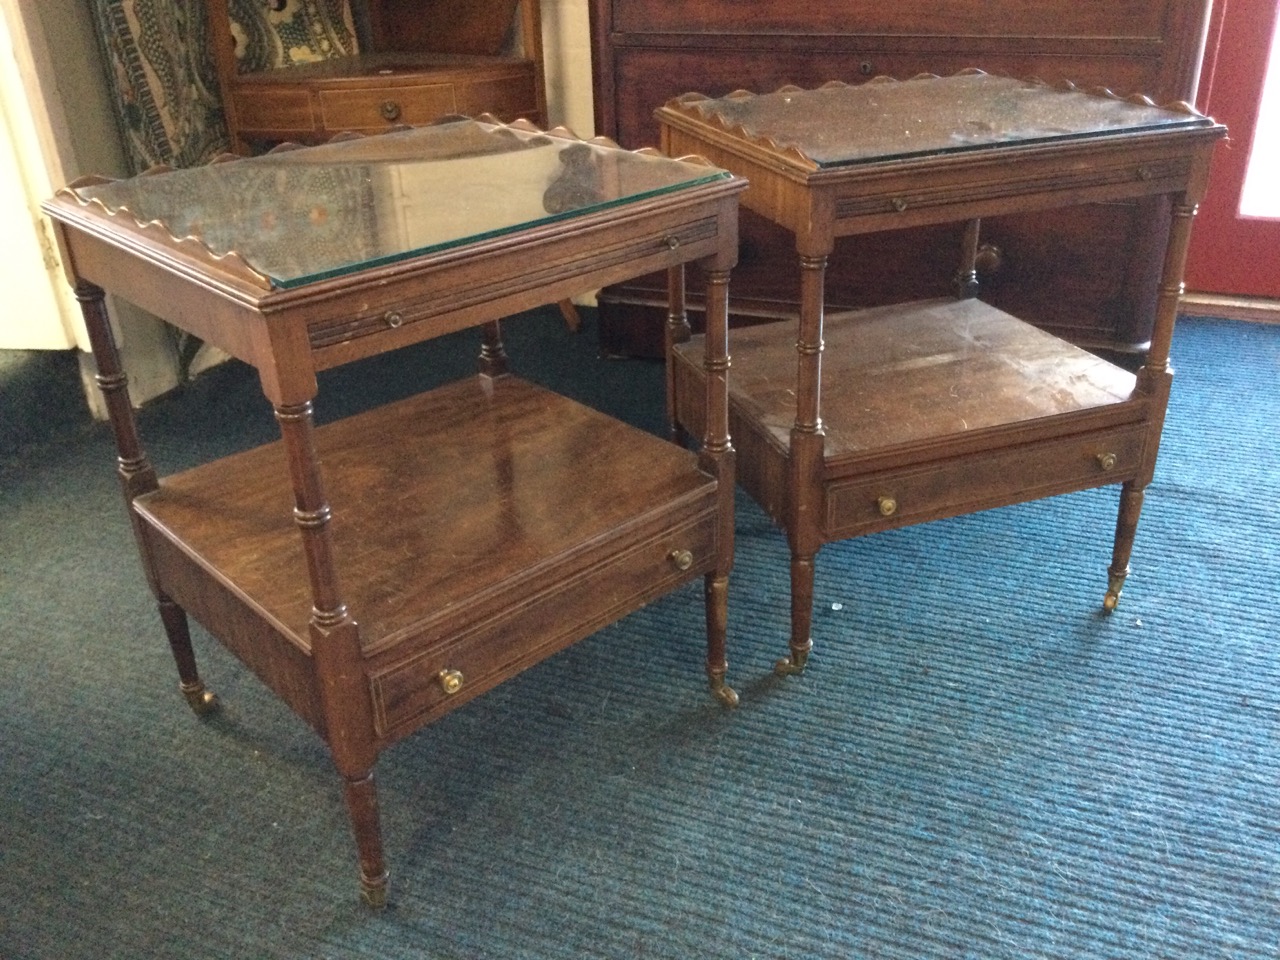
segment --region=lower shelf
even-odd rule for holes
[[[518,378],[468,379],[316,430],[317,453],[331,505],[336,574],[341,595],[359,626],[380,737],[392,739],[703,572],[716,563],[719,502],[716,480],[699,470],[694,454]],[[309,679],[311,593],[282,445],[277,442],[164,479],[159,490],[134,502],[143,537],[156,564],[160,588],[230,647],[301,714],[316,722],[318,713]],[[451,695],[435,681],[442,670],[456,670],[465,677],[464,690]]]
[[[1145,466],[1152,429],[1149,401],[1134,394],[1134,375],[978,300],[931,300],[849,312],[828,318],[822,362],[821,416],[824,432],[821,523],[824,539],[831,540],[1129,479]],[[735,331],[731,338],[730,427],[738,453],[739,481],[784,526],[788,501],[790,432],[796,417],[796,323],[783,321]],[[675,350],[676,416],[692,434],[702,429],[702,339],[697,337]]]

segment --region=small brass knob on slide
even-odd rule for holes
[[[669,235],[664,238],[663,243],[668,249],[673,250],[677,249],[680,245],[680,237],[673,235]]]
[[[669,559],[676,568],[681,571],[686,571],[692,566],[693,558],[691,551],[684,549],[678,549],[672,551],[669,555]]]
[[[1109,471],[1115,467],[1117,460],[1115,453],[1111,452],[1099,453],[1096,458],[1100,468],[1104,471]]]
[[[440,671],[437,677],[445,694],[450,695],[456,694],[463,687],[464,677],[462,672],[455,669],[445,669]]]
[[[888,496],[882,496],[877,499],[877,506],[880,514],[885,517],[893,516],[896,513],[898,505],[896,499]]]
[[[385,100],[380,105],[380,112],[382,117],[389,122],[399,119],[401,112],[401,107],[396,101],[390,100]]]
[[[996,273],[1003,264],[1003,250],[996,244],[986,242],[979,246],[976,253],[974,265],[979,274],[988,275]]]
[[[403,324],[403,315],[396,311],[388,311],[383,318],[384,322],[388,327],[393,329],[398,328]]]

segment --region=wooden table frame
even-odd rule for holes
[[[198,714],[216,705],[196,668],[186,614],[190,611],[324,738],[340,773],[359,855],[362,896],[374,907],[386,903],[387,881],[373,772],[377,755],[389,744],[523,669],[696,576],[705,577],[708,675],[715,697],[732,706],[737,696],[725,683],[728,574],[732,565],[734,455],[727,430],[727,280],[737,255],[738,180],[722,179],[285,290],[276,287],[235,253],[217,258],[201,243],[82,200],[69,187],[44,206],[55,222],[66,270],[84,312],[117,447],[119,475],[143,562],[177,666],[182,692]],[[441,611],[428,595],[382,635],[370,635],[373,617],[347,603],[373,574],[341,552],[344,519],[380,511],[334,510],[330,493],[343,443],[359,444],[368,430],[393,432],[369,447],[381,450],[398,425],[423,421],[417,399],[369,412],[357,427],[312,425],[318,371],[472,326],[484,326],[479,386],[439,394],[463,412],[505,396],[517,412],[531,388],[508,376],[498,319],[647,271],[678,268],[693,261],[705,270],[713,331],[706,366],[709,427],[696,455],[540,391],[535,406],[552,411],[534,423],[553,437],[563,414],[576,418],[578,430],[631,429],[621,447],[652,440],[674,492],[662,503],[634,503],[624,491],[600,493],[621,505],[606,530],[590,528],[526,572],[479,585],[470,600]],[[281,442],[161,480],[142,447],[104,300],[104,289],[139,305],[255,367],[279,423]],[[277,613],[278,599],[252,594],[278,587],[251,587],[254,558],[238,553],[216,517],[201,518],[200,497],[226,508],[224,516],[262,525],[245,531],[265,551],[299,552],[299,623]],[[277,503],[234,488],[247,477],[255,485],[291,491]],[[398,518],[367,534],[397,548]],[[466,425],[449,426],[443,437],[469,443]],[[287,569],[269,578],[292,590]],[[469,662],[466,677],[447,656]]]
[[[822,544],[866,533],[1105,484],[1123,483],[1105,609],[1114,609],[1124,585],[1145,489],[1152,479],[1172,376],[1169,354],[1192,218],[1206,187],[1212,146],[1226,131],[1206,118],[1196,126],[994,145],[981,150],[883,157],[874,162],[822,167],[796,149],[707,118],[696,107],[708,98],[692,93],[658,109],[664,151],[672,155],[693,151],[751,181],[742,204],[794,233],[799,260],[801,299],[798,327],[786,322],[734,333],[735,376],[730,391],[731,427],[739,453],[739,480],[786,532],[791,550],[791,631],[788,657],[777,665],[780,673],[801,672],[810,653],[815,558]],[[957,274],[961,298],[975,297],[980,217],[1158,195],[1169,197],[1172,229],[1164,257],[1152,340],[1131,393],[1104,406],[1092,402],[1039,419],[1004,418],[995,410],[986,429],[949,433],[938,429],[912,443],[900,443],[888,429],[867,448],[832,450],[827,438],[829,422],[856,420],[856,410],[823,408],[824,280],[827,261],[839,237],[955,221],[968,221]],[[753,358],[785,381],[784,349],[794,365],[793,420],[787,437],[769,427],[785,405],[768,406],[737,373]],[[672,353],[673,420],[678,429],[704,423],[700,401],[689,392],[701,378],[688,366],[702,351],[699,340]],[[912,510],[893,491],[921,475],[964,494],[933,493]],[[906,306],[852,312],[847,321],[891,324],[917,307]],[[1060,451],[1070,437],[1083,457],[1064,468]],[[1090,364],[1089,356],[1062,343],[1063,363]],[[688,338],[677,317],[670,341]],[[1126,445],[1118,459],[1114,443]]]

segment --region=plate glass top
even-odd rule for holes
[[[736,94],[717,99],[681,99],[681,109],[715,119],[753,140],[771,140],[782,150],[794,148],[820,168],[1009,145],[1128,133],[1153,129],[1212,124],[1204,117],[1080,91],[974,72],[947,77],[920,77],[904,81],[878,80],[855,86],[837,85],[811,90],[785,89],[765,95]]]
[[[174,238],[195,237],[219,257],[234,251],[278,287],[294,287],[431,252],[440,251],[729,177],[725,172],[709,166],[471,120],[458,121],[81,187],[73,191],[81,201],[97,201],[112,215],[132,217],[139,225],[158,220]]]

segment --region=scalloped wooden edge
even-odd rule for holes
[[[852,84],[838,80],[830,80],[813,89],[786,83],[767,95],[739,88],[717,99],[697,91],[682,94],[670,100],[664,105],[676,112],[688,115],[696,112],[698,119],[738,139],[754,143],[787,160],[812,169],[820,166],[794,144],[784,144],[771,137],[752,135],[740,124],[730,124],[718,115],[709,115],[695,109],[695,105],[718,99],[735,101],[744,101],[761,96],[849,88],[870,85],[905,83],[929,79],[943,79],[942,75],[922,71],[905,80],[882,74],[872,77],[860,84]],[[976,67],[968,67],[947,76],[988,76],[1097,97],[1183,114],[1196,118],[1210,119],[1188,102],[1180,100],[1159,105],[1148,96],[1138,93],[1123,97],[1108,88],[1099,86],[1083,89],[1068,79],[1051,84],[1037,78],[1021,78],[989,72]]]
[[[213,264],[258,287],[268,290],[276,288],[271,278],[250,265],[239,251],[231,250],[224,254],[215,253],[204,240],[193,235],[178,236],[161,220],[142,220],[128,206],[122,205],[113,209],[96,197],[84,198],[74,191],[84,187],[116,182],[118,178],[81,177],[56,192],[54,197],[67,197],[82,208],[100,210],[108,220],[117,221],[127,218],[144,237],[157,240],[179,252]],[[154,175],[149,172],[138,176]]]

